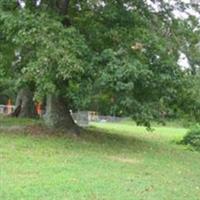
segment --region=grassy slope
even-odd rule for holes
[[[94,124],[95,126],[106,129],[98,133],[94,133],[97,129],[93,127],[91,133],[86,134],[80,138],[75,138],[59,134],[52,135],[48,134],[31,134],[23,133],[18,130],[18,133],[12,133],[0,130],[0,199],[7,200],[61,200],[81,199],[94,200],[92,199],[119,200],[200,200],[200,154],[198,153],[185,150],[185,147],[176,145],[173,141],[181,138],[185,133],[187,129],[177,128],[156,128],[155,133],[150,133],[146,132],[145,128],[135,126],[128,124],[104,124]],[[14,121],[15,125],[22,125],[35,122],[25,121]],[[12,125],[12,121],[4,120],[3,123],[9,127]],[[2,126],[2,119],[0,123]]]

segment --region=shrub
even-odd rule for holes
[[[195,149],[199,151],[200,151],[200,125],[197,125],[194,127],[189,131],[188,132],[184,138],[183,139],[181,143],[183,144],[190,145]]]

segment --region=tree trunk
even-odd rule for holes
[[[71,115],[66,101],[62,96],[63,95],[48,95],[46,101],[46,110],[44,118],[45,124],[50,128],[57,129],[66,130],[71,133],[79,134],[81,129],[78,126],[74,121]],[[63,17],[62,22],[63,26],[68,27],[71,25],[69,18],[67,17],[69,4],[70,0],[56,0],[56,8],[55,8],[62,17]],[[56,84],[58,88],[58,91],[62,91],[64,85],[67,86],[68,82],[68,81],[59,80],[57,84]]]
[[[15,106],[16,106],[16,108],[12,115],[17,117],[32,118],[36,117],[37,115],[34,104],[33,99],[33,93],[27,86],[26,88],[22,88],[18,93]]]
[[[61,97],[60,97],[53,95],[49,95],[47,96],[46,105],[46,112],[44,117],[45,123],[49,128],[66,130],[73,133],[79,134],[79,128],[77,124],[74,121],[67,106],[67,104],[65,100]]]

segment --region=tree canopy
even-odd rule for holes
[[[191,112],[185,108],[184,104],[189,98],[190,104],[195,102],[190,95],[191,81],[187,81],[191,75],[199,67],[199,52],[200,32],[198,19],[191,15],[185,20],[173,16],[174,7],[164,1],[155,1],[157,11],[146,1],[115,0],[105,1],[99,0],[81,1],[77,0],[25,1],[11,1],[1,0],[0,5],[0,77],[9,77],[15,80],[18,87],[29,84],[33,88],[36,99],[41,99],[49,94],[64,97],[68,103],[68,108],[83,109],[95,109],[101,112],[117,115],[132,116],[138,123],[142,123],[148,126],[151,120],[159,120],[166,115],[172,115],[178,111]],[[181,51],[188,57],[191,68],[184,71],[177,63]],[[175,8],[184,12],[190,6],[178,1]],[[195,12],[199,12],[198,7],[194,7]],[[199,104],[195,104],[195,108],[199,109]]]

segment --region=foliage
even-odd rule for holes
[[[66,80],[75,80],[79,78],[84,71],[83,67],[80,66],[81,58],[86,54],[84,54],[86,47],[84,46],[83,39],[78,32],[73,28],[63,29],[62,24],[53,19],[45,13],[38,13],[37,15],[27,10],[22,12],[16,10],[15,16],[11,13],[5,13],[1,16],[3,29],[2,31],[8,41],[12,41],[12,45],[16,46],[17,51],[20,56],[20,61],[14,65],[15,69],[14,70],[19,73],[18,80],[19,82],[28,81],[34,81],[36,85],[38,93],[44,95],[58,91],[59,84]]]
[[[10,99],[13,101],[14,101],[16,93],[15,95],[14,82],[15,81],[8,79],[0,79],[0,104],[4,104],[4,106],[7,102],[9,98]]]
[[[150,121],[161,120],[178,112],[189,112],[193,114],[194,110],[189,107],[185,110],[184,102],[194,102],[194,96],[187,95],[192,83],[188,77],[188,73],[180,68],[177,63],[180,51],[184,49],[186,54],[195,60],[194,67],[198,64],[198,50],[195,45],[198,41],[198,31],[192,31],[197,24],[195,20],[191,18],[186,21],[174,18],[170,9],[166,4],[162,4],[162,12],[153,12],[144,1],[121,1],[115,0],[106,2],[104,6],[98,1],[71,1],[63,11],[62,5],[63,1],[42,1],[39,7],[34,6],[33,1],[26,0],[26,6],[23,10],[12,1],[9,5],[6,1],[0,1],[0,57],[2,61],[0,65],[0,77],[6,76],[16,80],[16,86],[31,85],[35,93],[35,98],[40,99],[49,94],[58,94],[65,97],[70,104],[69,108],[78,109],[93,109],[103,113],[121,116],[126,115],[131,116],[140,124],[150,125]]]
[[[184,116],[189,119],[188,120],[192,121],[196,121],[198,124],[200,121],[200,86],[199,88],[200,82],[200,74],[198,69],[195,74],[188,74],[185,81],[185,85],[180,97],[183,100],[178,102],[180,102],[180,103],[179,107],[183,107],[182,108],[181,116],[183,117]]]
[[[181,143],[188,145],[191,145],[195,149],[199,151],[200,151],[200,125],[197,125],[191,129],[183,139]]]

